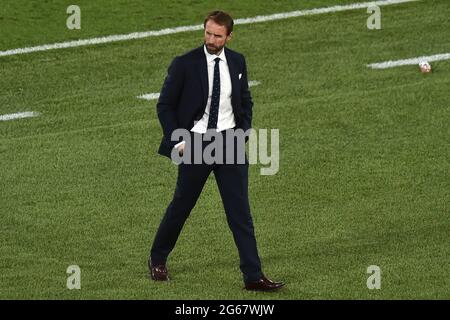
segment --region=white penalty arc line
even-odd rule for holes
[[[0,56],[8,56],[48,50],[68,48],[107,43],[152,37],[172,34],[184,32],[202,30],[204,25],[193,25],[189,26],[184,26],[173,28],[168,28],[156,31],[137,32],[119,35],[113,35],[88,39],[84,39],[37,46],[14,49],[4,51],[0,51]],[[237,19],[233,22],[237,25],[242,24],[250,24],[262,22],[286,19],[296,17],[344,11],[366,8],[373,6],[383,6],[420,1],[422,0],[383,0],[377,1],[357,3],[346,5],[336,5],[336,6],[294,11],[253,17]]]
[[[22,112],[9,114],[1,115],[0,116],[0,121],[7,121],[11,120],[18,119],[33,117],[39,116],[40,114],[39,112],[29,111],[25,112]]]
[[[158,99],[160,95],[160,93],[148,93],[150,94],[145,94],[138,96],[137,97],[137,98],[150,101]],[[260,84],[260,81],[253,80],[248,82],[249,87],[256,86]]]
[[[389,61],[377,63],[368,64],[367,66],[373,69],[384,69],[407,65],[414,65],[418,64],[423,61],[432,62],[432,61],[436,61],[449,60],[450,58],[450,53],[446,53],[444,54],[440,54],[429,56],[424,56],[413,58],[393,61]]]

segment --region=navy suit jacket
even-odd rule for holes
[[[205,112],[208,96],[208,78],[207,63],[203,45],[202,46],[174,59],[168,69],[168,73],[163,85],[157,105],[157,114],[163,130],[163,137],[158,152],[160,154],[170,158],[172,149],[180,141],[171,141],[171,135],[174,130],[178,128],[183,128],[190,131],[194,125],[194,121],[200,120]],[[240,128],[245,131],[251,128],[253,103],[248,87],[247,70],[244,56],[225,47],[224,49],[229,69],[232,86],[232,96],[231,101],[236,124],[236,128]],[[240,80],[238,74],[242,74]]]

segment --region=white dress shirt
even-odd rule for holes
[[[235,120],[231,102],[232,88],[231,79],[224,48],[219,55],[209,53],[204,45],[204,51],[207,63],[208,79],[209,88],[208,91],[208,99],[203,117],[198,121],[190,131],[203,134],[206,133],[207,129],[213,85],[213,81],[215,62],[216,57],[220,58],[219,66],[220,78],[220,90],[219,111],[216,132],[218,132],[235,127]],[[175,148],[186,142],[183,141],[175,145]]]

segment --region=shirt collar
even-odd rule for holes
[[[219,56],[218,56],[214,54],[210,54],[207,50],[205,44],[204,47],[204,52],[208,63],[212,62],[213,61],[218,57],[222,60],[220,61],[227,61],[225,53],[225,46],[222,50],[222,51]]]

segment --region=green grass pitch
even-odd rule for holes
[[[156,283],[148,279],[146,265],[151,242],[175,187],[176,166],[156,153],[162,132],[155,112],[156,101],[138,100],[137,95],[160,91],[170,59],[202,44],[203,32],[199,31],[97,45],[0,57],[0,115],[24,111],[40,111],[39,117],[0,122],[0,299],[447,299],[450,295],[449,143],[450,60],[433,62],[433,74],[421,74],[417,65],[372,71],[366,64],[450,52],[450,3],[446,0],[434,0],[381,7],[381,30],[367,30],[366,22],[369,15],[364,9],[237,26],[229,47],[246,55],[250,79],[262,83],[251,89],[254,102],[253,128],[280,129],[280,171],[274,176],[260,176],[260,164],[249,166],[250,201],[263,268],[267,276],[286,281],[286,287],[273,295],[243,291],[238,256],[212,174],[184,229],[168,263],[172,279],[169,283]],[[5,1],[0,8],[0,51],[72,40],[198,24],[210,9],[220,8],[239,18],[358,2],[354,0],[287,1],[105,1],[76,1],[81,9],[81,30],[68,30],[66,25],[68,1]],[[81,290],[66,289],[68,265],[81,266]],[[381,290],[369,290],[366,285],[368,265],[381,267]]]

